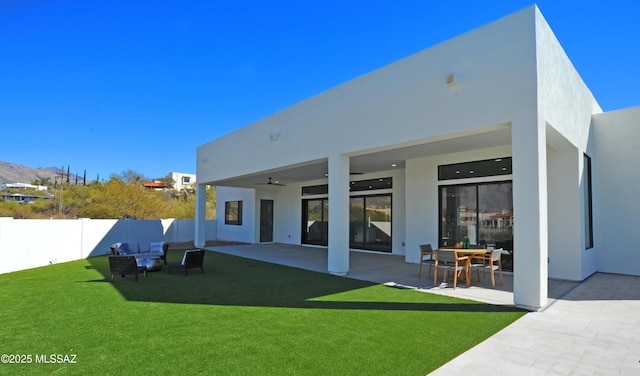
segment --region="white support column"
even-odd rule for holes
[[[204,247],[206,239],[206,221],[206,184],[198,184],[196,191],[195,225],[194,236],[194,242],[196,247]]]
[[[514,303],[519,307],[534,311],[546,306],[548,297],[548,246],[547,179],[546,130],[544,121],[532,119],[512,123],[513,177],[514,238]]]
[[[340,275],[346,275],[349,270],[349,158],[342,155],[337,155],[329,158],[328,162],[329,202],[328,245],[328,270],[331,274]]]

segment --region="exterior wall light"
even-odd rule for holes
[[[457,76],[454,74],[449,74],[447,77],[446,81],[448,85],[453,85],[457,83]]]

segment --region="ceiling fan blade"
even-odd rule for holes
[[[255,183],[257,185],[270,185],[281,186],[285,186],[285,185],[278,182],[273,182],[271,177],[269,177],[267,182],[263,182]]]

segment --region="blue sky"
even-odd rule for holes
[[[173,171],[195,174],[196,148],[200,145],[349,80],[532,5],[531,1],[380,1],[316,0],[302,1],[182,1],[0,0],[0,160],[32,167],[71,166],[71,173],[87,171],[87,179],[101,178],[130,169],[154,179]],[[539,0],[537,4],[585,82],[605,111],[640,105],[640,5],[635,1],[581,1]]]

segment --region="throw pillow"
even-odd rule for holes
[[[153,242],[151,243],[150,244],[150,252],[153,253],[163,253],[163,250],[164,242]]]
[[[130,249],[129,248],[128,243],[121,243],[118,250],[121,256],[122,255],[126,255],[132,253]]]

